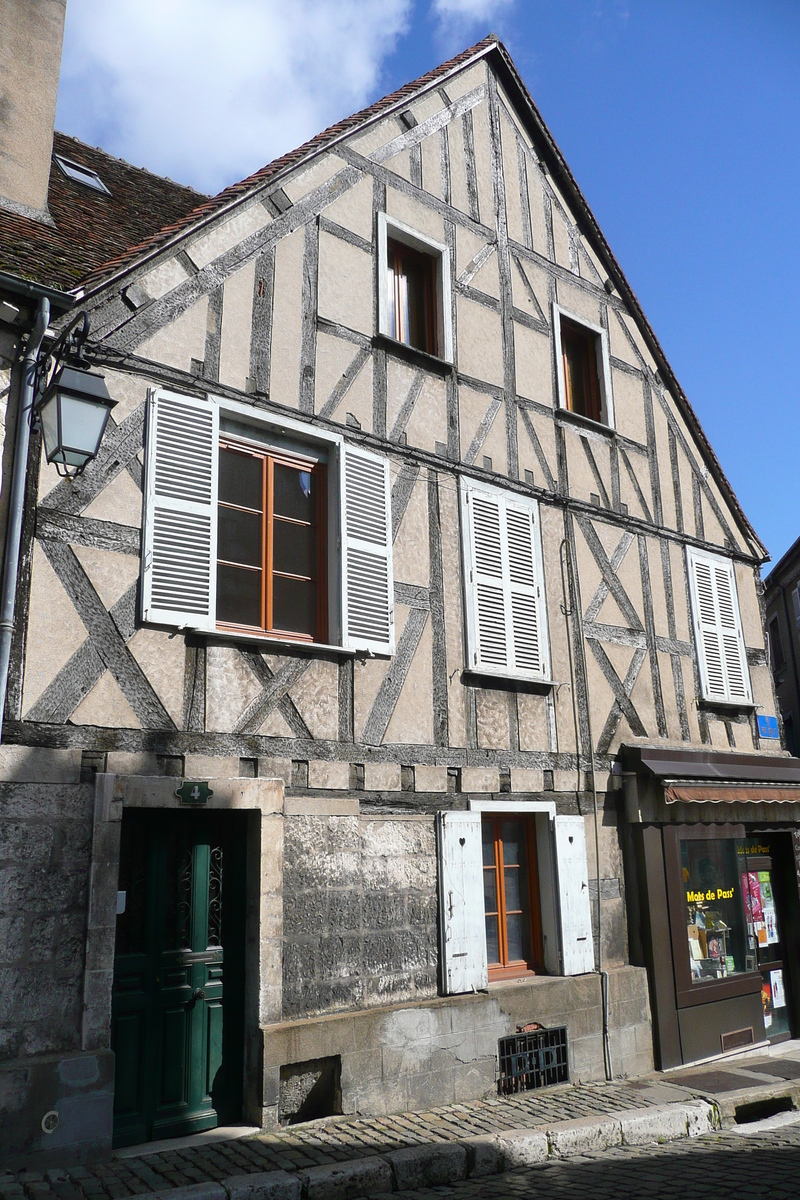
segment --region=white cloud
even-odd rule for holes
[[[84,0],[69,0],[56,127],[132,162],[211,193],[244,176],[370,101],[379,90],[382,64],[409,23],[413,0],[224,0]]]
[[[447,46],[449,53],[464,48],[475,36],[482,37],[489,33],[494,23],[508,13],[516,0],[432,0],[431,13],[437,21],[439,41]]]

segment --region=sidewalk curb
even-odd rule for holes
[[[456,1140],[411,1146],[384,1154],[303,1169],[295,1174],[280,1170],[260,1174],[231,1176],[218,1183],[204,1183],[152,1193],[139,1200],[356,1200],[364,1196],[448,1184],[474,1178],[483,1178],[551,1160],[565,1160],[615,1146],[633,1146],[693,1138],[722,1127],[720,1106],[708,1100],[697,1099],[686,1102],[623,1111],[598,1117],[589,1117],[530,1128],[511,1130]],[[800,1096],[800,1084],[789,1091]]]
[[[788,1100],[794,1110],[800,1110],[800,1081],[782,1081],[777,1084],[765,1084],[761,1087],[749,1088],[715,1095],[714,1100],[720,1115],[722,1127],[726,1127],[736,1123],[737,1110],[751,1105],[784,1099]]]

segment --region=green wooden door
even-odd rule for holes
[[[202,1131],[240,1118],[242,1082],[242,973],[244,908],[243,829],[241,815],[137,810],[124,813],[119,887],[124,896],[124,912],[118,915],[112,1014],[112,1044],[116,1057],[115,1102],[115,1146]]]

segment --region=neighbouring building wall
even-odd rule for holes
[[[0,28],[3,32],[0,52],[0,205],[25,216],[49,220],[47,197],[66,5],[66,0],[3,0],[0,4]]]

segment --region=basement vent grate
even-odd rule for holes
[[[498,1089],[501,1095],[537,1089],[556,1084],[569,1082],[567,1026],[548,1028],[540,1028],[499,1039],[498,1047],[500,1074]]]
[[[754,1044],[754,1031],[753,1027],[748,1027],[728,1032],[722,1033],[720,1038],[722,1052],[728,1052],[745,1046]]]

